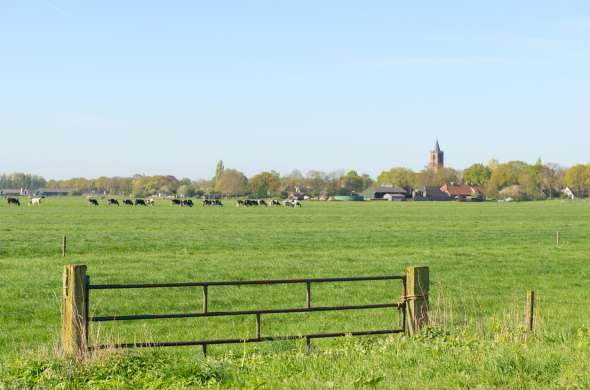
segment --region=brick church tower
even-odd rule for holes
[[[428,167],[431,171],[437,172],[439,169],[444,167],[444,152],[440,149],[439,144],[437,139],[435,146],[435,149],[430,152],[430,157]]]

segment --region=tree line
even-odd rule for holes
[[[374,186],[394,186],[409,190],[426,187],[439,187],[446,183],[466,184],[480,187],[488,197],[511,197],[521,199],[548,199],[560,196],[563,188],[568,187],[578,196],[586,196],[590,191],[590,165],[578,164],[566,169],[554,164],[544,164],[539,160],[534,164],[518,161],[500,162],[492,160],[486,164],[476,163],[462,171],[446,167],[435,172],[427,169],[417,172],[407,168],[397,167],[381,172],[374,181],[368,174],[358,174],[356,170],[325,172],[312,170],[304,174],[296,170],[284,176],[275,171],[263,171],[249,178],[237,169],[225,168],[222,160],[218,162],[214,176],[210,179],[193,180],[189,178],[178,179],[169,175],[135,175],[131,177],[100,177],[93,179],[80,177],[63,180],[47,180],[38,175],[15,173],[0,175],[0,188],[19,188],[34,190],[44,187],[67,189],[74,195],[89,193],[102,193],[139,197],[162,194],[173,194],[191,197],[217,193],[226,196],[250,196],[260,198],[271,196],[285,196],[290,192],[304,193],[314,197],[322,196],[359,194]]]

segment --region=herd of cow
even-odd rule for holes
[[[121,201],[123,205],[134,206],[154,206],[156,201],[152,198],[148,199],[124,199]],[[194,207],[194,202],[190,199],[171,199],[171,204],[176,206],[187,207]],[[219,201],[203,200],[202,203],[203,206],[207,206],[214,205],[223,206],[223,204]],[[106,198],[106,204],[110,206],[120,206],[120,202],[114,198]],[[95,198],[88,198],[89,205],[94,206],[99,206],[99,201]]]
[[[267,201],[263,199],[241,199],[236,202],[236,207],[253,207],[260,206],[264,207],[273,206],[296,207],[302,207],[301,201],[295,200],[288,200],[280,201],[275,199]],[[132,206],[155,206],[155,200],[151,198],[147,199],[128,199],[126,198],[121,201],[123,205]],[[171,199],[171,204],[176,206],[185,207],[193,207],[195,203],[190,199]],[[223,206],[223,203],[218,199],[202,199],[202,206]],[[9,206],[13,205],[20,206],[21,204],[19,199],[14,197],[6,197]],[[110,206],[120,206],[119,200],[112,198],[106,198],[106,204]],[[29,200],[29,205],[40,205],[41,201],[45,197],[34,197]],[[95,198],[89,197],[87,200],[89,205],[94,206],[99,206],[99,201]]]
[[[40,197],[31,197],[28,203],[30,205],[40,205],[42,200],[46,197],[42,196]],[[17,198],[11,197],[7,197],[7,202],[9,206],[13,205],[17,206],[21,206],[20,200]]]
[[[136,199],[135,200],[129,199],[123,199],[122,201],[123,205],[134,206],[154,206],[155,204],[154,199]],[[107,205],[120,206],[120,202],[114,198],[106,198]],[[88,204],[92,206],[99,206],[99,201],[95,198],[88,198]]]
[[[302,207],[301,201],[296,200],[285,200],[281,202],[275,199],[271,200],[268,202],[263,199],[250,199],[240,200],[242,199],[236,201],[236,207],[250,207],[261,206],[265,207],[270,206],[298,207]]]

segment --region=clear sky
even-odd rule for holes
[[[292,171],[354,169],[374,175],[395,165],[422,169],[437,137],[448,165],[459,169],[488,159],[557,162],[565,166],[590,160],[590,1],[297,1],[120,1],[0,0],[0,172],[26,171],[54,178],[107,175],[166,174],[195,178],[212,177],[217,159],[250,175],[265,170]]]

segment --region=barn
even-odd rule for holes
[[[442,191],[439,187],[433,186],[426,186],[421,188],[415,189],[412,194],[413,199],[417,201],[443,201],[452,200],[452,198],[446,193]]]
[[[384,186],[380,187],[373,188],[373,194],[372,199],[377,200],[406,200],[411,196],[411,192],[406,189],[401,187],[389,186]]]
[[[71,190],[67,189],[47,188],[41,188],[38,190],[38,194],[42,196],[67,196],[70,194]]]

